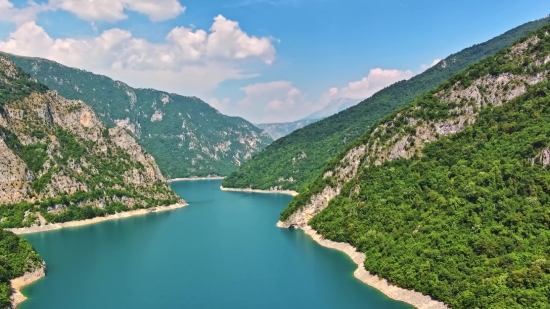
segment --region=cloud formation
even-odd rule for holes
[[[422,72],[423,71],[424,71],[434,66],[440,62],[441,62],[442,59],[435,59],[432,63],[428,65],[424,64],[421,65]]]
[[[29,5],[23,8],[17,8],[8,0],[0,0],[0,21],[4,21],[19,24],[29,21],[35,20],[37,15],[42,12],[46,11],[50,9],[49,5],[45,4],[37,4],[33,2],[30,2]]]
[[[240,89],[244,94],[244,98],[234,102],[227,99],[219,100],[215,98],[211,99],[209,103],[222,112],[232,115],[238,115],[246,119],[255,123],[263,123],[289,121],[310,110],[312,104],[308,101],[306,96],[297,88],[293,86],[291,82],[282,80],[264,83],[257,83],[249,85]]]
[[[379,68],[375,68],[370,70],[369,74],[358,81],[349,82],[347,86],[340,88],[335,87],[330,89],[327,93],[324,94],[325,100],[331,101],[330,100],[338,98],[345,98],[361,100],[366,99],[370,97],[377,92],[390,85],[396,82],[409,79],[415,75],[412,71],[408,70],[404,71],[398,70],[387,70]]]
[[[210,104],[224,113],[241,116],[255,123],[291,122],[300,119],[327,106],[331,101],[341,98],[353,99],[359,101],[370,97],[375,93],[396,82],[408,79],[415,75],[412,71],[388,70],[378,68],[370,70],[367,76],[358,81],[349,82],[346,86],[340,88],[336,87],[331,88],[315,100],[312,100],[298,88],[294,87],[290,81],[278,81],[254,84],[241,88],[245,97],[237,102],[233,102],[228,99],[220,100],[214,98],[210,100]]]
[[[270,38],[266,37],[260,38],[246,34],[236,22],[219,15],[215,19],[209,31],[182,27],[173,28],[162,43],[152,43],[140,38],[134,37],[130,31],[116,28],[107,30],[95,37],[78,39],[72,38],[52,39],[42,27],[31,21],[22,24],[5,40],[0,42],[0,50],[20,55],[46,58],[68,65],[104,74],[117,79],[121,79],[137,86],[156,87],[165,90],[182,93],[198,95],[211,90],[224,80],[251,77],[242,73],[242,66],[255,59],[268,65],[274,61],[276,52]]]

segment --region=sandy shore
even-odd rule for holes
[[[15,308],[21,303],[27,299],[21,292],[21,289],[25,286],[29,285],[43,278],[46,274],[46,267],[45,262],[41,267],[37,269],[32,272],[26,272],[23,276],[10,280],[12,291],[11,299],[12,303],[12,307]]]
[[[74,221],[63,223],[50,224],[38,226],[27,228],[22,228],[6,229],[12,232],[19,235],[43,232],[61,229],[71,227],[75,227],[93,224],[110,220],[119,219],[142,215],[150,213],[167,211],[181,208],[186,206],[189,204],[183,203],[167,206],[161,206],[153,208],[146,209],[142,209],[119,213],[113,215],[109,215],[104,217],[96,217],[96,218],[78,221]]]
[[[166,181],[169,182],[184,181],[188,181],[207,180],[222,180],[226,177],[217,176],[215,177],[200,177],[182,178],[176,178],[168,180]]]
[[[280,194],[285,194],[294,196],[298,195],[298,192],[290,190],[265,190],[245,189],[225,188],[223,186],[219,188],[223,191],[243,192],[254,193],[261,193]]]
[[[444,303],[434,300],[430,297],[418,292],[401,288],[391,284],[386,279],[382,279],[377,276],[372,274],[365,269],[364,262],[366,257],[364,253],[358,252],[354,247],[349,244],[336,242],[325,239],[309,226],[307,226],[301,229],[314,240],[322,246],[341,251],[347,254],[358,266],[357,270],[353,273],[355,277],[364,283],[378,290],[390,298],[399,301],[407,303],[419,309],[450,309]],[[278,221],[277,226],[284,228],[286,227],[284,223]]]

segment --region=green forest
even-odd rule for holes
[[[42,262],[40,257],[29,242],[22,238],[8,231],[0,230],[0,308],[11,308],[11,302],[10,298],[11,294],[11,289],[10,280],[22,276],[25,272],[30,271],[41,266]]]
[[[223,115],[209,105],[198,98],[179,95],[151,89],[137,89],[105,76],[94,74],[90,72],[64,66],[58,63],[43,59],[23,57],[9,54],[4,55],[46,86],[68,99],[81,100],[91,107],[105,125],[110,128],[116,125],[115,121],[127,119],[135,128],[134,137],[155,159],[163,174],[169,178],[192,177],[190,176],[228,175],[236,169],[238,165],[234,158],[244,161],[247,152],[255,153],[269,145],[273,140],[267,135],[263,135],[260,129],[242,118]],[[251,148],[248,143],[240,143],[241,138],[256,139],[255,147]],[[152,122],[152,116],[160,110],[163,118]],[[223,152],[221,150],[227,141],[231,142],[229,149]]]
[[[320,174],[329,161],[335,157],[366,132],[373,125],[382,118],[397,109],[410,103],[420,95],[436,87],[445,80],[453,75],[465,69],[470,65],[498,52],[508,47],[520,38],[533,31],[542,27],[548,23],[548,18],[522,25],[482,44],[475,45],[444,59],[446,65],[439,64],[409,80],[399,82],[382,90],[363,102],[337,114],[296,131],[291,134],[276,141],[266,149],[244,164],[224,180],[223,187],[240,188],[268,189],[275,186],[281,186],[281,188],[301,191]],[[291,176],[295,182],[278,182],[279,178],[289,179]],[[307,156],[303,157],[302,152]]]
[[[427,145],[422,156],[409,160],[402,159],[371,167],[346,186],[343,193],[309,223],[327,239],[350,243],[366,254],[365,268],[400,286],[423,292],[456,308],[550,308],[550,207],[550,168],[541,164],[541,150],[550,148],[550,81],[530,90],[529,94],[502,107],[484,110],[475,125],[456,135]],[[351,191],[358,184],[361,191],[355,195]]]
[[[456,308],[550,308],[550,149],[550,78],[546,78],[533,86],[525,83],[526,93],[499,107],[487,104],[478,113],[475,124],[457,133],[428,144],[411,158],[386,161],[381,165],[372,164],[372,158],[364,162],[357,176],[345,184],[340,195],[330,202],[329,206],[308,223],[327,239],[351,244],[366,254],[365,268],[401,287],[419,291]],[[522,56],[510,56],[510,49],[504,50],[454,76],[436,89],[421,96],[411,105],[386,116],[379,124],[391,121],[394,125],[383,135],[374,127],[350,147],[366,143],[372,139],[383,141],[401,131],[415,132],[402,119],[412,117],[424,121],[448,119],[451,109],[464,107],[472,102],[462,100],[463,106],[454,106],[437,100],[435,94],[447,92],[452,87],[467,88],[476,78],[511,73],[534,76],[550,71],[550,63],[540,65],[537,61],[550,54],[550,41],[546,27],[535,33],[542,41],[528,47]],[[309,201],[310,197],[332,183],[332,177],[324,178],[320,176],[281,213],[283,221]],[[327,171],[336,166],[340,160],[335,159],[328,165]]]
[[[144,167],[142,163],[133,160],[127,152],[113,143],[108,128],[102,128],[102,136],[106,152],[98,151],[98,142],[83,138],[53,122],[36,118],[35,113],[27,113],[27,117],[17,128],[17,133],[33,137],[37,142],[24,145],[12,129],[0,126],[0,138],[25,164],[28,170],[37,176],[30,181],[31,193],[28,200],[35,199],[34,203],[24,202],[0,205],[0,228],[14,228],[29,227],[37,222],[36,212],[40,212],[43,217],[49,222],[55,223],[82,220],[129,210],[120,200],[125,199],[132,199],[136,201],[134,209],[150,208],[158,206],[166,206],[178,203],[181,199],[163,181],[138,186],[125,182],[124,174],[134,169],[142,171]],[[4,65],[0,71],[0,77],[4,76],[6,82],[0,84],[0,113],[8,107],[24,111],[34,108],[23,99],[34,93],[43,93],[49,89],[15,66],[12,66],[17,71],[6,76],[6,70],[12,69],[7,62],[2,62]],[[86,191],[77,191],[70,194],[59,192],[54,197],[42,196],[54,175],[59,173],[69,176],[86,186]],[[72,162],[83,162],[80,173],[69,167]],[[53,143],[50,136],[55,136],[55,144],[51,159],[47,152],[48,147]],[[96,207],[99,200],[105,201],[103,207]],[[64,211],[50,212],[59,209],[64,209]],[[50,164],[44,165],[48,159]],[[78,104],[75,108],[80,108]]]

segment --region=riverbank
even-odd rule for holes
[[[199,177],[181,178],[176,178],[167,180],[168,183],[172,182],[181,181],[189,181],[208,180],[222,180],[226,178],[224,177],[218,176],[215,176],[211,177]]]
[[[246,189],[225,188],[222,186],[219,188],[223,191],[239,192],[258,193],[282,194],[290,195],[293,196],[297,196],[298,192],[290,190],[266,190]]]
[[[29,228],[22,228],[6,229],[18,235],[43,232],[62,229],[63,228],[76,227],[88,225],[116,219],[120,219],[152,213],[159,212],[168,211],[178,209],[184,207],[188,205],[187,203],[179,203],[174,205],[166,206],[160,206],[152,208],[146,209],[141,209],[118,213],[111,215],[78,221],[74,221],[63,223],[57,223],[38,226],[34,226]]]
[[[12,308],[18,308],[16,307],[27,299],[22,293],[21,289],[26,286],[31,284],[39,280],[44,277],[45,277],[46,273],[46,266],[44,262],[41,267],[31,272],[26,272],[23,276],[10,280],[11,287],[12,291],[11,300],[12,304]]]
[[[382,279],[376,275],[374,275],[367,271],[364,266],[366,255],[347,243],[335,242],[324,238],[308,225],[301,229],[314,240],[322,246],[344,252],[356,263],[358,267],[354,274],[355,277],[364,283],[378,290],[390,298],[399,301],[409,304],[419,309],[449,309],[449,307],[443,303],[432,299],[432,298],[416,291],[404,289],[393,285],[385,279]],[[289,228],[283,222],[279,221],[276,225],[281,228]]]

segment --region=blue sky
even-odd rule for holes
[[[360,101],[387,85],[419,73],[434,62],[471,45],[485,41],[523,23],[550,15],[550,2],[538,0],[513,1],[509,0],[491,1],[363,0],[97,0],[84,2],[80,0],[43,0],[30,3],[25,0],[0,0],[0,49],[18,54],[43,57],[119,79],[133,86],[155,88],[187,95],[198,96],[224,113],[241,116],[255,123],[293,121],[325,106],[332,98],[347,97]]]

